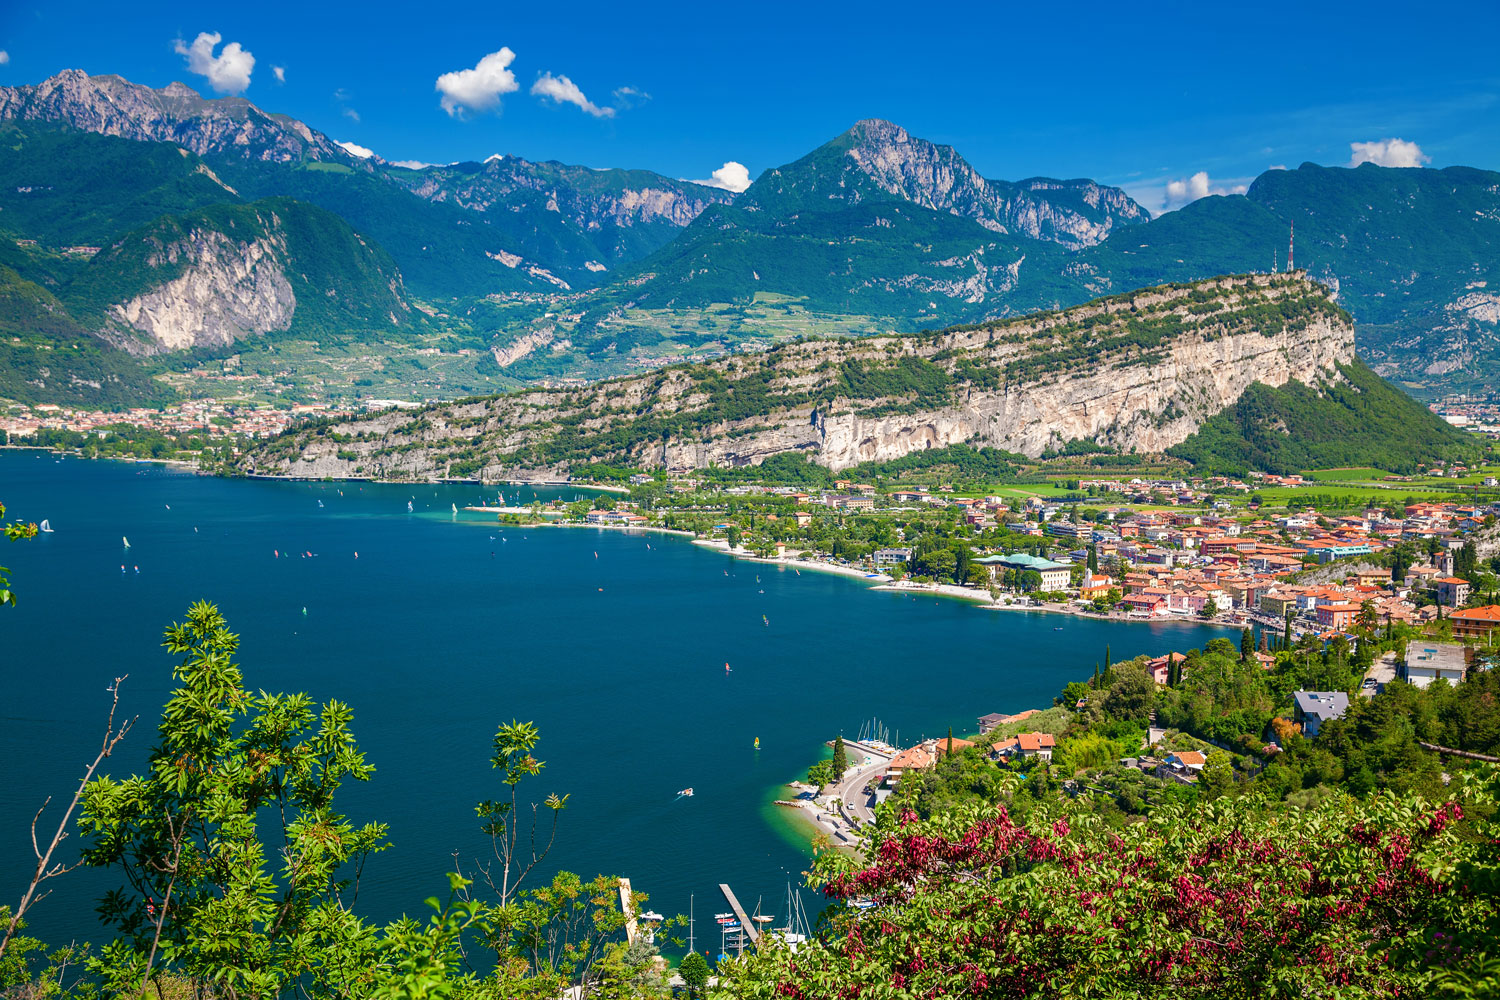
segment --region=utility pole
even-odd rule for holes
[[[690,894],[690,952],[695,951],[694,940],[693,909],[693,902],[694,898],[693,894]]]

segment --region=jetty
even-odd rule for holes
[[[718,886],[730,906],[732,912],[739,923],[741,931],[751,944],[758,944],[760,930],[747,914],[728,884],[722,883]]]

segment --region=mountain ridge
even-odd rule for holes
[[[1239,275],[1112,296],[1063,311],[932,333],[792,343],[765,352],[561,390],[531,390],[428,407],[418,411],[329,421],[290,432],[247,453],[239,470],[257,474],[397,478],[551,478],[597,462],[680,469],[756,465],[779,454],[799,453],[832,470],[958,444],[991,447],[1035,457],[1076,440],[1120,451],[1162,452],[1185,441],[1254,386],[1339,382],[1341,365],[1355,364],[1352,322],[1322,288],[1300,276]],[[1414,420],[1436,420],[1407,399]]]

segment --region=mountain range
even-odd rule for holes
[[[1473,169],[1302,168],[1259,176],[1244,196],[1209,197],[1156,219],[1119,189],[1084,180],[987,180],[956,152],[880,120],[866,120],[797,161],[763,173],[741,194],[640,170],[599,170],[507,156],[447,165],[395,164],[238,98],[205,99],[179,82],[159,90],[71,69],[36,85],[0,89],[0,327],[11,336],[0,395],[109,403],[162,390],[118,356],[122,349],[159,367],[185,348],[201,354],[291,336],[403,344],[426,338],[489,352],[496,388],[530,380],[609,375],[812,334],[897,332],[994,320],[1159,283],[1270,269],[1295,224],[1297,265],[1328,287],[1356,319],[1359,353],[1380,373],[1427,393],[1489,387],[1500,369],[1500,174]],[[93,375],[56,363],[59,349],[70,350]]]

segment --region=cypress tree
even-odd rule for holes
[[[948,730],[948,732],[946,752],[948,757],[951,758],[954,752],[953,741],[953,734],[951,724]]]
[[[1104,666],[1104,670],[1107,676],[1112,664],[1110,649],[1109,643],[1108,645],[1107,643]]]
[[[1253,629],[1247,626],[1242,632],[1241,643],[1241,654],[1242,662],[1250,659],[1255,650],[1255,643]]]
[[[1093,677],[1090,686],[1097,690],[1100,686],[1101,678],[1099,663],[1096,661]]]
[[[1293,616],[1289,609],[1286,614],[1284,634],[1283,637],[1283,649],[1290,649],[1292,641],[1292,626]]]
[[[841,735],[836,738],[833,750],[833,768],[840,777],[848,768],[848,760],[844,742]]]

